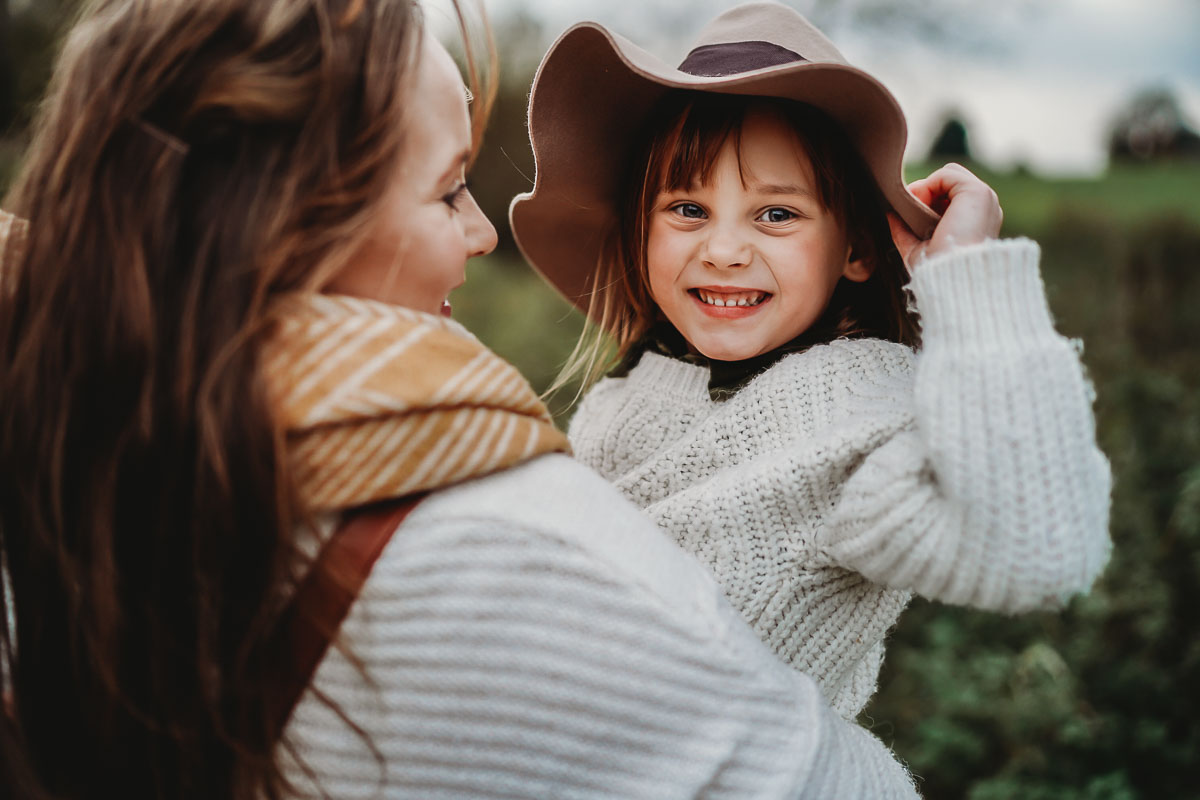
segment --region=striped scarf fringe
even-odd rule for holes
[[[286,431],[289,457],[297,490],[313,512],[339,510],[432,489],[511,467],[542,453],[570,450],[565,436],[553,424],[548,411],[519,372],[452,320],[378,302],[344,296],[299,293],[282,297],[276,305],[277,325],[264,347],[264,368],[274,413]]]

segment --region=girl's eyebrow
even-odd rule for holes
[[[799,195],[811,197],[813,192],[806,187],[796,184],[773,184],[754,182],[748,187],[759,193],[766,194]]]

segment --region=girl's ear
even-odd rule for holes
[[[870,278],[873,273],[874,263],[865,258],[861,257],[852,245],[848,245],[845,266],[841,275],[852,282],[864,282]]]

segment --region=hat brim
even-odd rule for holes
[[[606,240],[615,225],[619,195],[636,134],[658,100],[669,91],[677,89],[792,99],[819,107],[840,123],[867,164],[888,203],[919,237],[928,238],[940,217],[906,190],[902,177],[902,162],[907,132],[902,112],[892,94],[872,76],[849,65],[824,62],[796,62],[723,77],[697,76],[682,72],[595,23],[585,22],[568,29],[551,47],[535,75],[529,110],[529,126],[536,167],[533,191],[516,196],[510,206],[510,222],[517,245],[531,265],[576,306],[586,311],[594,273]]]

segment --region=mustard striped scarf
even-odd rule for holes
[[[336,510],[431,489],[513,466],[541,453],[570,450],[565,436],[555,428],[546,409],[520,373],[451,320],[369,300],[299,292],[282,298],[275,307],[277,326],[264,346],[264,370],[276,419],[285,426],[290,462],[300,495],[313,511]]]

